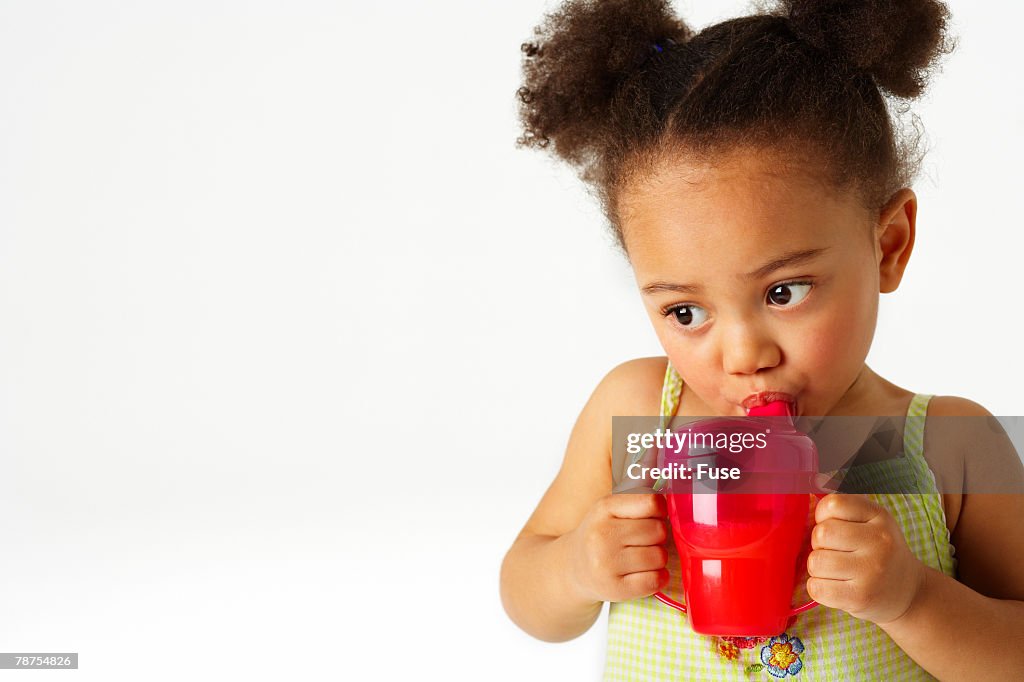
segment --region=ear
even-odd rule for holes
[[[910,188],[904,188],[895,193],[881,210],[875,232],[875,250],[878,261],[880,293],[889,293],[896,290],[899,285],[911,254],[914,243],[917,207],[916,195]]]

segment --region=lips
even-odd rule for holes
[[[777,401],[785,401],[795,405],[795,398],[790,394],[784,392],[772,391],[764,391],[752,394],[743,400],[742,405],[748,411],[752,408],[762,406]]]

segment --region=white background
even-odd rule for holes
[[[505,616],[498,596],[500,559],[557,470],[572,423],[600,376],[627,358],[661,354],[625,262],[611,246],[598,211],[572,173],[538,152],[514,149],[521,44],[551,5],[540,2],[146,2],[0,1],[0,652],[80,652],[80,671],[34,674],[53,679],[333,679],[584,680],[600,676],[605,619],[573,643],[543,644],[522,633]],[[917,110],[932,146],[920,182],[919,236],[904,285],[885,298],[869,365],[912,391],[967,396],[999,415],[1022,415],[1020,161],[1024,140],[1020,4],[950,1],[960,45]],[[692,0],[675,5],[695,28],[745,11],[746,3]]]

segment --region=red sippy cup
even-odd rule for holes
[[[822,497],[812,479],[818,471],[817,447],[809,436],[795,429],[790,404],[778,401],[748,410],[749,418],[710,418],[687,425],[693,444],[693,434],[730,435],[734,443],[755,443],[760,433],[761,447],[692,447],[679,456],[663,451],[659,457],[659,466],[687,467],[691,472],[737,468],[739,477],[713,480],[671,479],[666,488],[668,515],[680,560],[685,605],[658,591],[653,595],[662,602],[687,614],[695,633],[724,636],[774,636],[784,631],[790,618],[817,605],[813,600],[794,608],[790,602],[806,561],[811,525],[808,492]]]

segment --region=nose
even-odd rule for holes
[[[782,350],[767,328],[750,319],[738,319],[729,324],[723,334],[722,345],[723,368],[726,373],[746,375],[777,366],[782,360]]]

